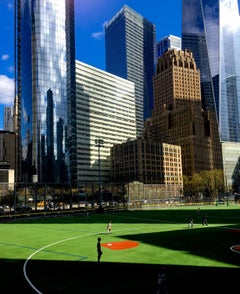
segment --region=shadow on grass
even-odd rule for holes
[[[201,267],[169,265],[162,264],[154,265],[123,263],[104,263],[99,264],[91,262],[41,261],[37,260],[31,260],[27,267],[27,274],[29,279],[39,292],[46,294],[59,293],[69,294],[74,293],[93,294],[97,293],[116,294],[140,293],[147,294],[156,293],[157,285],[157,277],[159,272],[165,272],[167,285],[169,294],[180,293],[207,293],[215,294],[236,293],[236,289],[239,289],[239,269],[226,268]],[[3,271],[1,269],[1,293],[7,294],[20,293],[29,294],[36,293],[23,277],[23,260],[14,261],[8,260],[1,260],[0,265]]]
[[[52,261],[30,260],[27,266],[27,273],[28,277],[35,287],[43,294],[62,293],[70,294],[75,293],[91,294],[99,293],[116,294],[141,293],[145,294],[156,293],[158,273],[165,267],[168,287],[168,294],[181,293],[227,294],[236,293],[235,289],[239,289],[240,265],[240,254],[231,252],[229,247],[240,243],[240,215],[238,209],[209,209],[202,212],[207,212],[210,226],[201,228],[201,216],[196,214],[196,209],[175,209],[173,210],[141,211],[126,212],[111,214],[91,215],[88,220],[84,215],[75,215],[71,217],[65,217],[25,220],[17,220],[16,223],[86,223],[107,223],[109,217],[113,218],[114,223],[151,223],[163,225],[165,223],[176,223],[184,225],[182,230],[143,234],[117,235],[121,238],[140,242],[151,245],[174,250],[175,253],[188,250],[189,259],[191,255],[207,258],[212,261],[220,261],[237,267],[236,268],[222,267],[183,266],[175,265],[167,265],[167,255],[161,264],[110,263],[104,262],[100,264],[83,261],[70,262],[64,261]],[[1,259],[0,264],[0,293],[7,294],[23,293],[25,294],[36,293],[24,278],[23,269],[24,260]],[[198,223],[198,227],[187,229],[187,220],[192,216]],[[224,227],[210,227],[213,223],[224,224]],[[236,231],[230,229],[235,227]],[[178,257],[181,258],[181,252]]]
[[[235,266],[240,266],[240,254],[231,251],[229,247],[240,244],[240,230],[234,230],[232,225],[230,230],[226,227],[212,227],[214,228],[207,227],[196,229],[187,229],[172,231],[151,233],[143,234],[119,235],[120,238],[140,242],[151,245],[165,248],[173,250],[175,255],[179,254],[179,259],[182,259],[182,251],[189,253],[189,258],[196,256],[207,258],[210,260],[218,261]]]

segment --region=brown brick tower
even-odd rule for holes
[[[201,105],[200,73],[196,66],[192,53],[189,50],[181,51],[175,50],[168,50],[163,56],[159,58],[154,79],[154,108],[152,118],[146,123],[145,134],[155,140],[173,144],[180,145],[182,150],[182,155],[183,175],[192,175],[204,170],[222,169],[222,155],[217,123],[215,113],[208,111],[203,111]]]

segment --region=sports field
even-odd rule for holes
[[[66,216],[20,219],[0,224],[0,293],[64,293],[68,294],[73,293],[122,293],[158,293],[158,275],[164,273],[166,277],[166,287],[169,293],[200,293],[223,294],[239,293],[240,285],[240,206],[234,205],[224,206],[201,206],[199,213],[196,207],[166,208],[152,210],[126,211],[97,214],[74,214]],[[101,237],[101,242],[103,254],[100,265],[97,261],[97,237]],[[106,225],[112,220],[112,234],[107,234]],[[202,226],[202,218],[203,214],[207,214],[208,226]],[[193,217],[193,227],[188,227],[188,221]]]

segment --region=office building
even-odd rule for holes
[[[7,107],[4,107],[4,130],[6,131],[13,132],[14,130],[14,124],[13,107],[11,106]]]
[[[181,50],[181,38],[173,35],[168,35],[157,42],[157,48],[156,50],[157,54],[157,58],[161,56],[169,49],[174,49]]]
[[[153,107],[153,88],[152,79],[155,71],[156,49],[156,30],[155,25],[127,6],[125,6],[105,25],[105,40],[106,70],[111,73],[119,76],[135,83],[136,107],[137,135],[141,135],[143,130],[144,120],[151,116]]]
[[[183,184],[182,171],[181,148],[180,146],[159,142],[142,138],[138,138],[134,140],[129,140],[124,143],[116,145],[111,148],[111,158],[112,178],[114,183],[127,183],[137,181],[147,184],[154,184],[175,185],[179,187],[178,191],[182,188]]]
[[[5,163],[0,162],[0,195],[1,203],[3,203],[4,199],[5,196],[9,196],[10,191],[14,191],[15,183],[15,178],[14,174],[15,170],[14,169],[10,169],[9,167],[10,166]]]
[[[154,79],[154,90],[155,104],[153,114],[151,121],[146,124],[146,134],[156,140],[181,146],[182,158],[183,175],[190,176],[205,170],[222,169],[222,156],[217,124],[215,113],[210,111],[203,111],[201,103],[200,73],[197,67],[191,51],[186,50],[182,51],[175,50],[168,50],[163,56],[159,58]]]
[[[232,182],[232,178],[234,174],[234,170],[237,164],[239,155],[227,151],[232,150],[232,144],[236,147],[238,142],[239,154],[240,152],[240,77],[240,60],[239,56],[240,48],[240,26],[239,5],[237,0],[182,0],[182,47],[190,49],[193,53],[201,73],[201,78],[203,102],[203,107],[209,109],[215,109],[217,115],[220,135],[220,139],[224,144],[222,151],[227,153],[223,155],[224,160],[223,164],[228,187]],[[232,168],[228,167],[230,162],[232,162]],[[237,155],[233,161],[233,154]],[[226,147],[229,142],[229,148]]]
[[[0,193],[1,197],[9,195],[9,192],[14,190],[15,178],[15,141],[16,137],[15,133],[9,131],[1,130],[0,131]],[[3,202],[3,197],[2,200]]]
[[[223,162],[225,179],[224,179],[226,187],[226,192],[233,192],[240,193],[240,150],[239,143],[222,142],[223,158]],[[232,175],[228,179],[227,175]]]
[[[136,138],[135,101],[134,83],[127,80],[91,66],[76,60],[76,103],[77,114],[76,118],[77,124],[77,174],[78,184],[83,186],[88,183],[98,183],[99,179],[103,183],[109,182],[111,178],[110,157],[110,148],[115,144],[120,144],[130,138]]]
[[[27,1],[15,0],[15,22],[16,74],[15,78],[16,86],[15,100],[17,104],[14,108],[18,111],[17,118],[17,132],[21,141],[19,141],[18,152],[22,151],[21,156],[18,160],[22,167],[21,180],[26,182],[55,183],[76,182],[76,131],[75,78],[75,43],[74,20],[74,0],[53,0]]]
[[[5,163],[9,166],[9,169],[14,170],[15,170],[15,133],[7,131],[0,131],[0,162]]]

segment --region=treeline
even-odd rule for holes
[[[218,170],[206,171],[206,170],[199,173],[197,173],[192,176],[184,176],[183,178],[184,194],[187,198],[189,196],[193,198],[198,199],[201,197],[210,197],[212,201],[213,201],[218,198],[219,193],[223,193],[226,192],[227,188],[224,181],[224,175],[222,170]]]

